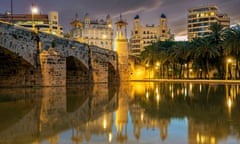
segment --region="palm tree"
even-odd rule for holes
[[[141,52],[140,57],[141,60],[144,65],[148,65],[150,69],[152,67],[153,67],[156,62],[160,62],[161,64],[160,68],[162,73],[162,77],[164,74],[164,72],[165,64],[168,68],[169,60],[169,54],[168,52],[169,48],[175,43],[172,41],[163,41],[165,42],[160,41],[158,42],[153,44],[145,47],[145,50]]]
[[[195,62],[196,62],[201,65],[201,70],[204,70],[205,74],[205,78],[209,78],[209,73],[210,69],[209,62],[210,60],[215,58],[220,55],[219,51],[212,45],[212,41],[211,41],[210,37],[206,37],[204,38],[200,38],[194,39],[193,43],[195,50],[194,48],[195,53],[194,56]]]
[[[235,78],[238,78],[239,80],[240,72],[239,68],[240,54],[240,25],[237,25],[233,27],[226,30],[226,32],[224,36],[224,46],[226,47],[225,52],[227,55],[231,55],[235,57],[236,61],[236,67]]]
[[[151,66],[153,65],[157,58],[157,48],[156,46],[152,44],[153,45],[146,46],[144,51],[140,54],[140,58],[144,64],[147,64]]]
[[[223,29],[224,27],[221,25],[217,23],[213,23],[210,27],[211,32],[209,36],[212,38],[213,42],[213,43],[216,47],[220,46],[221,43],[223,39],[223,37],[222,37],[224,32]]]
[[[225,78],[224,77],[224,66],[225,60],[223,45],[222,46],[223,41],[224,27],[218,23],[213,23],[210,27],[211,32],[209,36],[210,40],[212,44],[212,48],[213,47],[219,51],[219,56],[217,56],[215,61],[217,67],[218,73],[221,79]]]
[[[185,64],[189,65],[188,64],[190,60],[189,61],[190,52],[188,48],[189,48],[188,45],[188,43],[186,42],[175,42],[175,45],[172,46],[172,50],[173,49],[171,54],[170,55],[171,59],[173,60],[174,64],[177,63],[181,64],[180,65],[179,76],[179,78],[182,78],[183,72],[183,68],[184,64]],[[176,71],[176,69],[174,66],[174,71]]]

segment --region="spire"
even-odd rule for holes
[[[120,21],[124,21],[122,19],[122,14],[120,12]]]
[[[75,14],[75,18],[77,21],[78,17],[78,13]]]

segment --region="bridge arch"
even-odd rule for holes
[[[111,83],[119,81],[119,74],[117,70],[114,65],[110,62],[108,64],[108,82]]]
[[[67,82],[68,84],[81,83],[85,83],[89,82],[89,79],[90,75],[88,67],[87,67],[77,58],[73,56],[70,56],[66,58],[67,75]]]
[[[17,54],[5,48],[0,46],[0,63],[1,67],[0,72],[0,86],[2,87],[17,86],[15,87],[22,86],[27,86],[40,85],[41,83],[41,71],[33,66],[33,65],[23,58]]]

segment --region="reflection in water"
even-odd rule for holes
[[[71,143],[69,144],[91,143],[165,143],[169,144],[173,143],[204,144],[240,143],[240,122],[239,85],[223,85],[203,84],[181,83],[149,83],[125,83],[119,86],[118,85],[109,87],[107,84],[87,85],[78,85],[66,87],[22,88],[0,89],[0,143],[13,144],[17,143],[24,144],[35,144],[39,143],[60,144]]]

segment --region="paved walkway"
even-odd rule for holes
[[[149,82],[147,81],[154,82],[182,82],[197,83],[210,83],[225,84],[227,83],[232,84],[240,84],[240,80],[214,80],[210,79],[212,80],[194,79],[146,79],[142,80],[131,80],[134,82]]]

